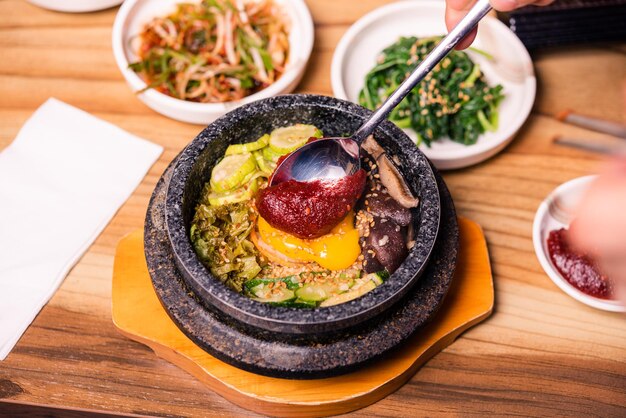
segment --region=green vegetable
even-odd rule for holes
[[[209,193],[208,198],[209,204],[213,206],[218,206],[230,203],[242,202],[251,199],[258,190],[258,178],[254,175],[250,180],[238,188],[229,192],[224,193],[212,192]]]
[[[504,97],[501,85],[489,86],[486,81],[479,66],[473,62],[465,52],[453,51],[416,87],[391,113],[389,119],[402,128],[412,128],[417,134],[418,144],[423,141],[426,145],[441,138],[448,137],[454,141],[467,145],[474,144],[483,132],[497,130],[498,114],[498,106]],[[401,37],[397,42],[383,50],[377,65],[370,70],[365,79],[365,84],[359,95],[359,103],[370,109],[376,109],[392,93],[428,54],[439,41],[441,37],[419,39],[414,37]],[[489,58],[488,54],[478,51],[484,55]]]
[[[279,153],[275,151],[270,147],[266,147],[261,150],[263,158],[268,162],[275,163],[279,160],[278,159],[284,154]]]
[[[332,297],[327,299],[320,304],[320,307],[325,307],[332,306],[350,301],[364,295],[366,293],[376,288],[378,286],[372,281],[370,280],[365,283],[356,289],[352,289],[349,291]]]
[[[314,302],[318,302],[327,299],[331,294],[339,292],[339,286],[331,283],[327,283],[321,284],[312,283],[305,285],[301,288],[296,291],[297,298],[307,301]]]
[[[213,168],[210,181],[211,186],[213,190],[219,193],[227,192],[236,188],[244,183],[247,175],[254,172],[256,168],[256,161],[254,157],[251,153],[246,152],[241,154],[227,155]]]
[[[389,276],[388,271],[384,270],[383,271],[369,274],[356,280],[354,284],[349,291],[332,296],[320,303],[319,307],[325,307],[340,304],[357,298],[363,295],[381,285]]]
[[[299,289],[301,280],[299,275],[292,275],[287,277],[279,278],[257,278],[247,281],[244,285],[246,291],[250,292],[254,288],[261,284],[267,285],[270,283],[275,283],[284,282],[287,288],[293,290]]]
[[[211,205],[208,200],[211,192],[210,186],[207,182],[204,188],[201,199],[196,208],[190,231],[190,237],[195,250],[199,258],[215,277],[236,291],[241,292],[245,282],[256,277],[261,270],[260,257],[257,249],[249,239],[249,235],[253,227],[253,223],[250,219],[249,208],[246,203],[233,203],[216,206]]]
[[[246,153],[258,150],[264,148],[268,144],[270,135],[265,134],[256,141],[247,143],[230,145],[226,150],[225,155],[229,155]]]
[[[267,161],[263,158],[263,154],[262,151],[258,150],[253,152],[257,165],[258,169],[263,173],[267,175],[271,175],[274,170],[274,166],[272,162]]]
[[[257,301],[262,302],[282,303],[295,300],[294,291],[286,288],[278,287],[271,288],[265,284],[260,284],[251,290],[252,295],[254,295],[253,299]]]
[[[371,273],[361,277],[361,271],[355,271],[355,276],[341,274],[338,279],[320,282],[303,283],[305,279],[309,279],[313,276],[321,275],[329,272],[305,272],[295,275],[278,278],[255,278],[244,283],[243,287],[246,294],[258,301],[269,303],[276,306],[299,308],[310,308],[330,306],[348,301],[361,296],[380,285],[388,278],[387,270],[375,273]]]
[[[282,155],[290,153],[305,144],[311,137],[322,138],[322,132],[313,125],[299,124],[288,126],[289,127],[278,128],[271,132],[269,142],[269,147],[276,153]]]

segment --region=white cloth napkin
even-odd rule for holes
[[[130,134],[108,123],[55,99],[49,99],[27,121],[12,144],[0,153],[0,361],[5,358],[41,309],[53,295],[70,269],[79,259],[130,195],[162,152],[162,147]]]

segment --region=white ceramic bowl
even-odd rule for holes
[[[301,79],[312,50],[314,37],[313,22],[309,11],[303,0],[273,0],[282,6],[291,22],[291,30],[289,36],[290,50],[285,72],[276,82],[264,89],[238,101],[219,103],[195,103],[174,98],[153,89],[138,93],[138,98],[155,111],[179,121],[201,124],[207,124],[236,107],[261,99],[292,91]],[[145,81],[128,67],[129,63],[136,61],[137,57],[131,46],[131,40],[139,34],[145,24],[155,17],[167,15],[175,10],[175,5],[185,1],[181,0],[126,0],[120,8],[114,23],[112,40],[115,59],[120,70],[133,91],[140,91],[146,87]]]
[[[550,231],[562,228],[568,228],[572,218],[572,214],[584,193],[596,176],[585,176],[568,181],[557,188],[541,203],[534,218],[533,231],[533,242],[535,251],[542,267],[553,282],[563,291],[575,299],[589,306],[603,310],[617,312],[626,312],[626,308],[619,301],[602,299],[590,296],[582,292],[570,284],[558,271],[550,259],[547,244],[547,239]]]
[[[505,97],[499,108],[500,116],[499,127],[495,133],[488,132],[481,136],[475,145],[466,146],[445,138],[433,143],[430,148],[423,144],[419,147],[439,169],[455,169],[478,163],[496,154],[508,144],[528,117],[535,99],[536,81],[530,56],[521,42],[503,23],[492,17],[486,17],[481,23],[474,46],[492,54],[495,60],[491,61],[479,54],[469,51],[472,60],[480,65],[489,84],[503,84]],[[395,42],[402,36],[425,37],[447,33],[444,21],[445,3],[441,1],[403,1],[390,4],[375,10],[357,21],[343,36],[334,53],[331,70],[332,89],[336,97],[358,103],[358,95],[364,84],[366,74],[376,63],[376,59],[382,50]],[[406,133],[416,142],[416,135],[407,128]]]
[[[78,13],[89,12],[107,9],[121,4],[123,0],[27,0],[31,3],[40,7],[51,10],[61,12]]]

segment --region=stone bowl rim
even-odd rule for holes
[[[421,215],[416,222],[417,230],[416,238],[420,237],[423,228],[428,222],[435,230],[434,235],[420,243],[426,250],[419,268],[405,274],[401,284],[397,276],[408,259],[416,256],[414,247],[398,270],[385,283],[395,279],[399,282],[390,293],[383,285],[356,299],[336,306],[304,310],[296,308],[275,307],[255,301],[229,288],[213,276],[197,257],[188,236],[187,227],[183,220],[183,204],[184,188],[195,163],[205,149],[221,136],[221,131],[232,126],[232,121],[245,119],[245,115],[252,115],[265,105],[272,107],[286,106],[295,103],[302,106],[331,108],[364,119],[371,115],[371,111],[353,103],[327,96],[308,94],[288,94],[260,100],[237,108],[211,123],[188,144],[177,157],[170,182],[167,187],[165,203],[165,224],[170,245],[178,268],[186,282],[202,302],[235,319],[264,330],[300,334],[323,332],[331,330],[335,331],[355,325],[375,316],[395,303],[410,290],[426,267],[438,234],[441,211],[438,188],[433,170],[427,158],[414,144],[403,131],[387,120],[376,129],[387,135],[393,135],[395,141],[399,141],[402,153],[419,160],[425,175],[420,181],[429,181],[428,187],[434,188],[435,200],[420,201],[418,208],[419,212],[434,211],[435,219],[425,219]],[[224,291],[230,292],[227,302],[218,295]]]

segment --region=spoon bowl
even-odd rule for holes
[[[307,144],[290,154],[277,168],[270,181],[270,186],[274,186],[285,181],[293,180],[303,182],[318,180],[336,180],[356,173],[360,168],[360,145],[351,138],[323,138]]]

